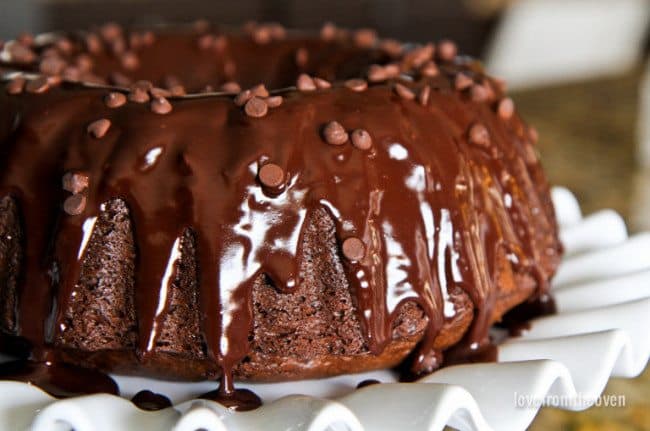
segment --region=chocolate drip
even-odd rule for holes
[[[381,382],[377,380],[373,379],[367,379],[362,381],[357,384],[357,389],[378,384],[381,384]]]
[[[114,395],[119,395],[118,385],[108,376],[98,371],[65,364],[66,363],[39,362],[24,360],[19,360],[0,364],[0,379],[13,380],[35,385],[56,398],[64,398],[99,393],[106,393]]]
[[[134,405],[143,410],[150,411],[155,411],[164,409],[173,406],[169,398],[161,394],[155,393],[151,391],[147,390],[142,390],[132,397],[131,401],[132,401]]]
[[[457,314],[451,292],[462,290],[472,301],[474,320],[457,351],[489,351],[488,329],[512,305],[496,306],[511,294],[504,289],[522,278],[531,295],[543,296],[561,253],[548,191],[528,130],[516,114],[499,118],[496,101],[479,103],[453,86],[458,72],[492,89],[498,86],[474,63],[444,61],[434,74],[413,74],[413,83],[393,89],[396,64],[374,67],[381,78],[356,92],[345,86],[346,78],[359,78],[372,63],[389,61],[379,49],[357,47],[349,41],[296,36],[260,46],[255,40],[239,35],[224,35],[217,58],[201,53],[192,34],[165,33],[140,54],[140,67],[128,72],[131,80],[147,78],[162,86],[166,75],[176,75],[190,91],[235,79],[246,87],[262,81],[284,98],[261,118],[250,116],[225,93],[171,98],[173,110],[162,115],[135,101],[107,107],[106,96],[119,88],[94,88],[68,82],[40,94],[0,92],[0,195],[21,210],[24,248],[20,268],[3,257],[15,243],[0,241],[0,296],[3,300],[3,331],[25,337],[34,347],[36,361],[53,345],[84,351],[76,361],[93,363],[93,354],[106,349],[117,359],[97,362],[105,369],[119,369],[120,358],[130,357],[155,373],[158,353],[201,361],[206,377],[221,377],[220,389],[205,396],[237,408],[260,404],[256,395],[233,388],[234,371],[249,356],[254,325],[253,290],[263,277],[281,294],[292,295],[300,285],[304,260],[303,239],[312,217],[324,211],[332,218],[338,244],[354,237],[355,248],[341,258],[364,337],[363,351],[379,356],[394,339],[398,316],[407,303],[416,303],[428,320],[409,369],[415,373],[430,372],[441,364],[440,329]],[[299,46],[310,51],[308,74],[333,80],[333,86],[300,92],[290,88],[299,72],[286,63]],[[64,173],[75,171],[88,176],[87,188],[74,190],[82,206],[65,214],[61,205],[69,195],[60,185]],[[120,68],[109,54],[95,52],[93,73],[104,78]],[[271,164],[287,181],[269,194],[269,178],[260,169]],[[323,139],[322,128],[335,121],[342,127],[335,146]],[[343,139],[353,130],[367,131],[369,144],[361,146]],[[110,125],[99,133],[86,130],[100,118]],[[427,87],[426,97],[413,100],[419,87]],[[467,131],[480,123],[478,138]],[[136,89],[147,100],[147,85]],[[168,52],[175,52],[175,62],[168,62]]]
[[[199,398],[217,402],[235,411],[247,411],[256,409],[262,405],[262,401],[256,394],[249,390],[245,389],[236,389],[224,390],[223,386],[218,389],[201,395]],[[222,380],[222,385],[226,384]]]

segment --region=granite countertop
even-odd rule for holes
[[[552,183],[569,187],[578,197],[586,214],[605,208],[613,208],[625,217],[631,232],[650,229],[650,171],[639,168],[635,159],[639,81],[641,74],[640,68],[621,77],[553,88],[515,93],[513,97],[523,117],[538,128],[540,135],[539,147],[544,165]],[[565,431],[581,431],[604,430],[613,431],[650,430],[650,369],[636,379],[611,379],[605,393],[626,395],[626,406],[615,408],[596,407],[577,413],[548,408],[542,410],[530,429],[534,431],[550,430]]]

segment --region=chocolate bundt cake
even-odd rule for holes
[[[271,381],[338,375],[406,364],[413,373],[431,372],[447,357],[479,350],[489,344],[488,329],[513,307],[542,297],[562,255],[548,186],[535,151],[536,131],[521,120],[501,81],[487,76],[478,61],[458,55],[452,41],[414,45],[378,38],[372,30],[346,31],[327,24],[319,34],[288,32],[276,24],[249,24],[241,30],[221,30],[207,26],[129,32],[111,23],[93,31],[21,37],[4,45],[0,58],[4,90],[0,92],[0,330],[4,335],[0,348],[8,353],[27,352],[31,362],[61,363],[102,371],[184,379],[221,378],[224,391],[232,390],[232,380]]]

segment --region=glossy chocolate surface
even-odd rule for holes
[[[308,215],[323,207],[335,221],[338,241],[359,238],[345,267],[369,352],[379,354],[390,341],[396,310],[406,301],[415,301],[425,312],[429,323],[411,368],[416,372],[429,370],[434,341],[445,319],[456,312],[448,294],[452,286],[460,286],[470,297],[477,313],[463,343],[486,346],[495,298],[499,262],[508,261],[516,272],[530,274],[542,294],[561,253],[547,185],[534,151],[530,130],[515,114],[507,119],[497,113],[503,93],[498,82],[484,75],[479,63],[462,57],[436,61],[438,73],[425,73],[418,54],[430,63],[436,56],[433,49],[420,53],[408,46],[396,61],[378,48],[358,47],[350,37],[327,38],[292,34],[263,43],[247,34],[215,34],[211,43],[201,42],[196,32],[161,32],[145,48],[137,49],[138,68],[104,49],[91,55],[93,80],[107,83],[115,70],[133,81],[146,79],[161,87],[168,81],[180,82],[189,93],[235,80],[245,89],[261,82],[283,102],[256,119],[234,103],[232,94],[218,93],[168,97],[173,109],[164,115],[152,111],[148,103],[127,102],[110,108],[104,100],[110,92],[130,93],[126,87],[94,87],[55,79],[45,92],[0,93],[0,196],[14,196],[23,217],[25,252],[18,291],[15,334],[26,338],[35,348],[34,357],[54,346],[66,330],[63,313],[75,294],[89,235],[107,202],[119,196],[130,208],[138,253],[134,305],[137,317],[136,354],[144,364],[154,348],[166,310],[169,286],[178,265],[182,235],[188,227],[195,233],[200,274],[201,337],[223,385],[217,395],[234,394],[232,369],[247,355],[252,324],[251,288],[260,274],[266,274],[279,291],[290,294],[299,283],[301,235]],[[372,138],[367,147],[327,144],[322,135],[324,125],[335,120],[349,132],[363,128]],[[71,215],[62,205],[69,194],[61,188],[61,178],[69,171],[85,172],[89,185]],[[345,86],[345,79],[364,77],[372,64],[391,64],[403,75],[390,75],[357,92]],[[260,168],[272,162],[285,172],[285,184],[271,191],[260,182]],[[301,71],[330,80],[333,87],[301,92],[292,87]],[[489,92],[488,100],[475,101],[469,88],[455,89],[454,82],[459,72]],[[70,35],[74,54],[60,54],[71,64],[83,49],[82,36]],[[4,71],[36,71],[35,64],[18,64],[4,56]],[[295,65],[295,51],[302,47],[310,53],[305,68]],[[111,123],[99,136],[87,127],[102,118]],[[479,122],[489,134],[470,140],[469,129]],[[32,49],[42,58],[55,41]]]

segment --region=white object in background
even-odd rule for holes
[[[248,412],[233,412],[217,403],[205,400],[191,400],[190,395],[214,389],[214,382],[175,383],[132,377],[115,376],[126,398],[144,388],[169,395],[175,406],[156,412],[146,412],[138,409],[125,399],[108,395],[94,395],[57,401],[36,387],[17,382],[0,381],[0,430],[67,431],[141,430],[146,431],[244,431],[258,429],[273,431],[391,431],[398,429],[417,431],[442,431],[446,425],[462,431],[525,430],[538,412],[540,401],[561,402],[560,409],[585,410],[596,401],[611,376],[632,377],[643,371],[650,356],[650,253],[650,233],[626,239],[627,232],[615,213],[603,211],[583,219],[574,197],[567,189],[555,188],[552,196],[566,249],[581,253],[564,257],[559,276],[560,283],[553,286],[558,313],[531,321],[529,330],[520,337],[508,338],[498,346],[498,363],[472,364],[446,367],[414,383],[398,384],[394,374],[386,370],[319,380],[280,383],[243,385],[259,394],[266,402],[261,408]],[[355,390],[356,383],[372,377],[386,383]],[[596,242],[587,236],[606,230],[614,231]]]
[[[510,88],[522,88],[617,74],[628,70],[639,61],[650,14],[650,2],[642,0],[522,0],[513,3],[506,11],[488,49],[486,57],[487,68],[491,73],[506,79]]]
[[[555,210],[557,220],[560,227],[568,227],[573,226],[580,222],[582,218],[581,210],[578,202],[574,194],[565,187],[553,187],[551,190],[551,196]]]
[[[612,210],[602,210],[584,218],[580,224],[570,225],[561,230],[560,234],[560,238],[564,246],[565,255],[573,255],[587,250],[591,250],[619,244],[627,239],[627,229],[623,218],[616,212]]]
[[[650,59],[646,65],[644,75],[641,82],[639,90],[639,108],[637,129],[638,131],[638,155],[641,164],[646,167],[650,167]]]

